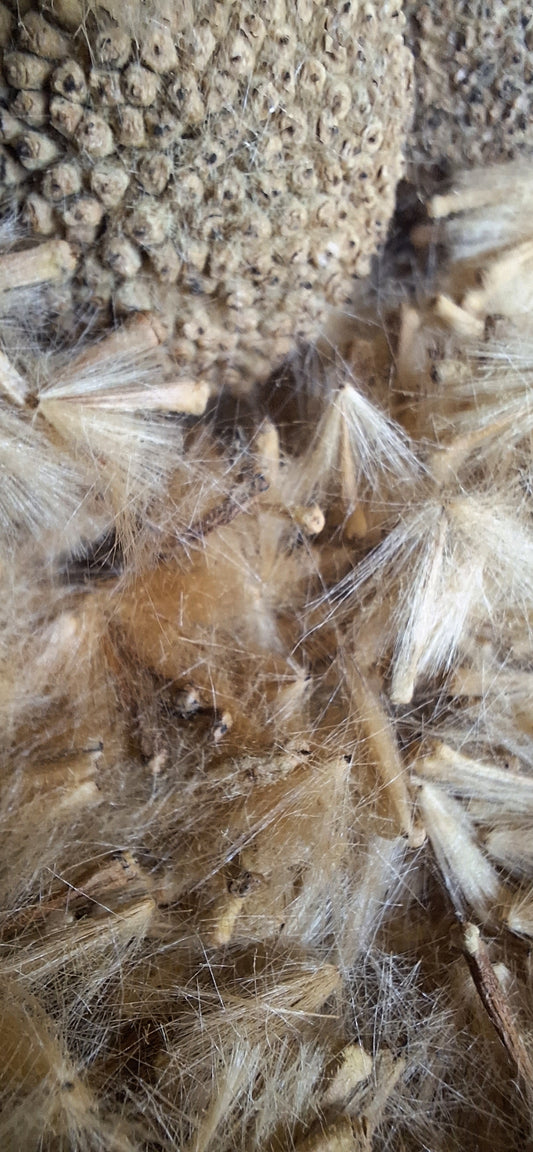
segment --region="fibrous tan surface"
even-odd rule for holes
[[[60,28],[52,13],[32,9],[16,21],[4,7],[2,20],[4,103],[0,125],[3,189],[20,204],[30,233],[68,238],[79,256],[72,297],[75,309],[88,302],[113,315],[150,308],[163,312],[175,334],[174,354],[184,375],[196,374],[217,384],[262,378],[299,342],[313,340],[326,326],[331,306],[346,306],[354,276],[364,275],[391,217],[412,101],[411,60],[402,38],[404,19],[399,2],[317,4],[314,0],[237,3],[203,2],[153,9],[144,20],[132,9],[133,32],[100,9],[75,30]]]
[[[527,1152],[532,1148],[533,1040],[531,943],[533,939],[533,535],[532,170],[527,163],[465,173],[428,204],[425,218],[354,291],[349,310],[325,338],[243,399],[224,358],[201,368],[205,283],[178,279],[164,308],[149,246],[124,233],[138,270],[111,282],[150,288],[150,309],[116,318],[102,306],[103,331],[93,338],[94,290],[87,277],[96,222],[64,219],[44,184],[61,163],[52,147],[68,150],[74,204],[94,196],[89,181],[112,156],[94,157],[50,128],[53,76],[74,69],[70,49],[112,27],[130,55],[117,70],[121,95],[132,67],[158,85],[162,74],[140,55],[148,25],[136,5],[95,17],[72,0],[56,0],[57,26],[26,10],[8,51],[27,83],[28,56],[47,88],[20,88],[22,108],[48,120],[21,148],[19,131],[4,147],[5,172],[23,180],[7,198],[0,229],[0,1144],[2,1152]],[[183,370],[184,332],[168,333],[177,299],[199,316],[188,376]],[[62,107],[83,117],[90,69],[82,47]],[[45,204],[51,232],[33,239],[10,209],[15,203],[35,222]],[[141,189],[134,152],[124,206],[158,197]],[[117,127],[103,105],[87,115],[109,145]],[[280,353],[257,324],[252,346],[269,366]],[[175,161],[201,137],[181,137],[164,153]],[[45,138],[47,168],[24,167]],[[262,377],[252,360],[240,363],[241,382]],[[191,32],[190,9],[170,4]],[[334,10],[358,21],[371,9]],[[174,183],[161,200],[175,214]]]
[[[423,168],[431,164],[444,166],[446,170],[510,159],[531,151],[533,144],[533,8],[531,4],[505,0],[432,0],[422,3],[407,0],[405,7],[407,22],[406,39],[413,51],[415,60],[416,116],[409,144],[409,159]]]

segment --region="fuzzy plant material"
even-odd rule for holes
[[[0,123],[2,193],[20,206],[28,235],[66,239],[73,254],[72,276],[58,303],[63,327],[79,325],[80,311],[96,307],[103,325],[112,317],[145,310],[158,311],[168,325],[176,376],[239,390],[264,377],[300,342],[307,342],[327,327],[331,307],[346,307],[354,277],[367,274],[370,258],[385,235],[403,165],[403,145],[412,110],[412,64],[402,38],[404,19],[400,4],[269,0],[154,3],[143,12],[139,3],[95,9],[58,2],[39,10],[0,9],[3,83]]]
[[[19,173],[3,206],[0,234],[0,1148],[6,1152],[486,1152],[523,1152],[532,1148],[533,1036],[531,949],[533,934],[533,593],[532,462],[533,171],[530,162],[466,172],[427,203],[425,216],[365,281],[353,282],[350,307],[268,380],[256,367],[238,387],[225,359],[200,369],[200,333],[185,372],[177,299],[199,319],[206,303],[179,277],[162,298],[145,244],[130,285],[150,288],[150,308],[100,313],[86,270],[104,236],[74,237],[52,201],[49,235],[28,235],[28,203],[38,203],[51,168],[30,171],[8,140],[4,172]],[[233,16],[253,15],[266,32],[254,60],[266,60],[267,29],[285,28],[277,6],[209,5],[195,22],[186,2],[148,10],[110,3],[99,13],[57,0],[53,12],[4,12],[7,54],[41,69],[38,88],[19,88],[20,109],[43,109],[35,134],[66,150],[84,185],[73,196],[91,199],[91,174],[127,152],[94,158],[48,123],[55,98],[116,134],[115,102],[106,107],[91,72],[118,73],[116,92],[123,95],[129,68],[144,70],[162,93],[173,70],[141,58],[151,30],[161,51],[191,52],[192,36],[227,47]],[[383,5],[295,5],[282,11],[300,46],[330,16],[387,30],[399,10]],[[99,35],[116,47],[119,32],[128,55],[116,68],[93,57]],[[271,366],[281,354],[259,322],[253,332],[254,353]],[[83,100],[50,87],[76,63]],[[185,148],[202,148],[202,132],[177,139],[166,153],[177,166]],[[220,48],[214,47],[199,90],[207,100]],[[167,105],[158,96],[142,113],[145,132]],[[143,198],[132,158],[126,196]],[[162,199],[177,213],[174,176]],[[293,315],[288,330],[292,346],[302,336]],[[375,245],[374,216],[360,242]],[[286,336],[278,298],[275,332]],[[339,80],[332,60],[323,88]],[[332,155],[313,134],[315,156]],[[299,223],[304,247],[315,234]],[[273,319],[262,296],[257,311]]]
[[[1,570],[0,985],[0,1146],[8,1152],[458,1152],[519,1152],[532,1147],[533,1045],[530,948],[533,933],[533,754],[531,714],[533,567],[531,424],[531,166],[520,165],[465,174],[448,193],[433,198],[411,237],[416,276],[362,282],[336,339],[256,390],[246,409],[234,396],[206,411],[193,386],[168,380],[157,316],[144,314],[74,347],[54,343],[52,306],[35,270],[62,265],[62,239],[20,250],[16,220],[3,224],[0,491]],[[11,287],[22,257],[34,281]]]
[[[409,140],[409,157],[415,169],[433,165],[452,172],[462,167],[513,159],[531,152],[533,141],[532,119],[533,97],[533,5],[515,0],[406,0],[407,41],[412,48],[415,60],[416,114],[413,132]]]

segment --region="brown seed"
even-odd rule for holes
[[[98,34],[95,41],[95,58],[104,66],[120,69],[124,67],[129,57],[131,50],[131,40],[124,31],[117,28],[111,28]]]
[[[20,90],[11,102],[10,107],[11,112],[26,122],[30,127],[37,128],[42,127],[46,122],[48,111],[48,99],[46,93],[42,91]]]
[[[60,59],[67,55],[69,50],[69,44],[67,38],[55,27],[51,26],[37,11],[29,11],[24,17],[20,27],[19,35],[21,44],[30,51],[40,56],[53,60]]]
[[[78,193],[81,189],[82,175],[79,166],[73,161],[66,161],[51,168],[43,177],[42,188],[43,195],[49,200],[56,202]]]
[[[129,175],[120,164],[112,162],[106,162],[95,165],[91,172],[91,189],[99,198],[107,209],[117,206],[123,198],[129,183]]]
[[[105,120],[93,114],[86,114],[80,122],[77,132],[76,141],[80,150],[85,151],[93,158],[102,158],[110,154],[114,149],[113,135],[111,129]]]
[[[59,149],[55,141],[41,133],[28,131],[17,139],[15,150],[18,158],[23,166],[30,172],[36,171],[46,167],[55,160],[59,153]]]
[[[141,48],[141,61],[149,68],[158,73],[170,71],[178,65],[178,58],[175,46],[169,30],[162,27],[153,27],[146,32]]]
[[[76,61],[68,60],[63,63],[52,73],[51,82],[51,88],[56,93],[75,103],[85,103],[87,95],[87,85],[83,70]]]
[[[56,225],[53,208],[44,197],[40,196],[36,193],[31,193],[26,199],[22,211],[22,217],[23,221],[31,230],[34,234],[45,236],[53,234],[56,229]]]
[[[132,277],[138,272],[142,264],[142,258],[137,248],[128,240],[124,237],[115,237],[109,239],[104,246],[103,259],[116,274],[124,278]]]
[[[68,137],[73,137],[75,134],[81,121],[83,113],[81,106],[73,103],[60,96],[54,96],[50,102],[50,119],[53,126],[60,133]]]
[[[51,72],[51,66],[48,62],[28,53],[16,52],[11,52],[4,55],[3,64],[7,81],[13,88],[37,90],[43,88]]]
[[[131,64],[123,74],[122,81],[123,89],[126,99],[135,106],[147,107],[154,103],[158,93],[159,83],[157,76],[152,72],[138,64]]]

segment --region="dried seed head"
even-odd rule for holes
[[[371,21],[354,4],[325,9],[306,0],[296,7],[277,2],[210,6],[195,15],[191,4],[169,5],[156,0],[146,18],[135,5],[124,12],[110,0],[110,19],[104,16],[97,30],[87,22],[88,55],[81,39],[63,30],[83,20],[83,5],[61,5],[62,29],[36,11],[25,17],[2,61],[12,92],[11,105],[2,116],[4,148],[29,172],[26,193],[51,199],[48,169],[72,163],[71,147],[78,149],[80,185],[61,195],[97,196],[104,209],[99,225],[72,223],[70,206],[54,216],[58,232],[72,239],[74,227],[85,249],[73,289],[86,302],[94,288],[95,269],[107,260],[98,246],[124,234],[135,244],[158,251],[143,269],[143,284],[116,287],[115,310],[149,299],[173,318],[177,337],[183,334],[184,305],[192,291],[209,313],[222,310],[237,352],[232,365],[217,357],[221,378],[239,375],[246,381],[275,364],[292,347],[288,334],[280,333],[258,360],[257,343],[262,339],[226,305],[238,279],[252,283],[266,336],[275,330],[281,301],[289,300],[292,327],[297,339],[310,339],[325,326],[330,308],[349,299],[352,276],[364,268],[393,209],[395,184],[402,170],[401,146],[410,111],[410,60],[398,39],[396,14],[381,0],[378,19]],[[388,173],[373,206],[352,174],[364,165],[368,187],[376,183],[378,170]],[[322,275],[324,243],[330,230],[344,238],[328,256],[328,275]],[[5,182],[17,189],[21,171],[5,158]],[[42,235],[44,215],[37,216],[35,208],[26,214]],[[340,146],[352,140],[352,151],[339,160]],[[174,284],[172,292],[160,295],[159,283]],[[25,125],[46,129],[32,135]],[[357,257],[347,241],[355,236]],[[250,334],[246,344],[240,340],[243,329]],[[83,270],[89,260],[91,284]],[[57,134],[45,134],[48,121]]]
[[[485,162],[497,162],[531,152],[533,95],[531,80],[531,52],[533,41],[530,8],[515,0],[493,0],[474,6],[466,0],[431,0],[421,6],[414,0],[407,0],[404,6],[407,19],[406,38],[414,53],[417,109],[414,131],[409,147],[414,160],[421,161],[421,172],[431,162],[440,163],[443,157],[453,170]]]

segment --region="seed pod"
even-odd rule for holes
[[[87,152],[89,156],[98,159],[105,157],[114,151],[114,144],[112,131],[107,122],[102,118],[87,113],[79,123],[76,135],[76,141],[80,150]]]
[[[41,133],[28,131],[17,138],[15,147],[17,156],[23,166],[30,172],[36,171],[47,167],[59,156],[59,149],[54,140]]]
[[[107,240],[103,249],[103,258],[115,274],[123,278],[133,277],[140,270],[142,263],[141,255],[136,247],[124,237],[115,237]]]
[[[148,107],[155,102],[159,86],[157,76],[152,72],[138,64],[131,64],[123,74],[123,89],[126,100],[136,107]]]
[[[141,62],[157,73],[163,73],[171,70],[177,66],[178,58],[175,46],[169,30],[163,27],[152,27],[143,39],[141,47]]]
[[[48,100],[46,94],[42,91],[20,90],[10,104],[10,110],[15,116],[19,117],[32,128],[38,128],[45,125],[48,113]]]
[[[52,235],[57,227],[53,209],[49,202],[43,197],[35,193],[31,193],[26,199],[24,205],[22,215],[23,221],[33,233],[37,235],[48,236]]]
[[[122,69],[128,61],[131,51],[131,41],[125,30],[113,27],[97,34],[94,43],[94,51],[96,60],[103,66],[118,69]]]
[[[54,96],[50,102],[50,120],[53,127],[62,134],[68,137],[73,137],[76,133],[81,122],[83,114],[83,110],[81,106],[73,103],[59,96]]]
[[[3,65],[7,81],[12,87],[22,89],[39,90],[44,86],[51,72],[51,65],[46,61],[36,56],[21,52],[11,52],[5,54],[3,58]]]
[[[44,197],[53,202],[57,202],[67,197],[77,194],[81,190],[82,176],[80,167],[75,162],[71,161],[58,164],[46,172],[41,185]]]
[[[61,64],[52,74],[50,83],[53,92],[75,103],[85,104],[87,93],[87,86],[84,71],[75,60],[68,60]]]
[[[93,167],[90,178],[92,191],[96,194],[107,209],[116,207],[122,200],[129,184],[129,175],[121,165],[110,160],[101,164],[97,164]]]

